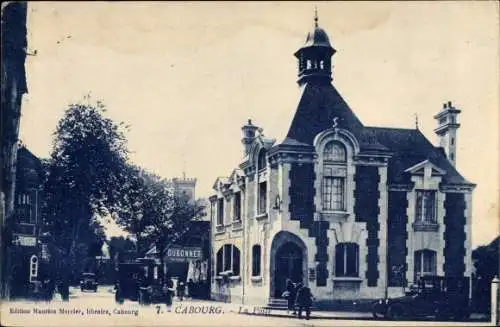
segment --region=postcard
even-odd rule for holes
[[[0,320],[4,326],[428,326],[491,326],[499,323],[499,129],[500,69],[499,4],[493,1],[399,2],[52,2],[10,1],[2,3],[1,229]]]

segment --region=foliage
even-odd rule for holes
[[[128,153],[122,125],[114,123],[111,119],[104,116],[107,108],[98,100],[94,105],[87,96],[85,102],[69,105],[58,125],[54,134],[53,149],[49,160],[45,163],[47,175],[44,185],[44,229],[52,234],[52,239],[55,244],[62,252],[70,255],[69,261],[75,263],[78,254],[82,255],[81,248],[76,244],[83,243],[97,253],[96,249],[101,247],[105,238],[100,224],[91,218],[96,214],[104,214],[119,204],[120,196],[120,185],[125,177],[123,173]]]
[[[491,282],[495,276],[499,277],[499,255],[500,237],[498,237],[488,245],[480,246],[472,251],[472,259],[474,264],[475,270],[473,281],[472,297],[474,309],[478,312],[485,313],[489,311],[491,302]]]
[[[189,221],[201,218],[205,209],[200,201],[191,201],[186,197],[176,197],[173,187],[168,181],[164,180],[157,176],[135,167],[130,167],[129,170],[133,177],[128,179],[127,188],[127,205],[123,206],[121,211],[117,220],[126,230],[136,235],[139,249],[146,250],[150,244],[156,244],[157,250],[162,253],[166,246],[174,241],[187,231],[186,226]]]
[[[480,246],[472,251],[472,257],[476,271],[475,272],[476,276],[486,279],[490,281],[496,276],[499,277],[499,255],[500,237],[498,237],[489,244],[484,246]]]

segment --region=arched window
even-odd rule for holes
[[[416,282],[423,276],[432,275],[436,275],[436,251],[425,249],[423,250],[415,251],[414,256],[414,281]]]
[[[254,245],[252,248],[252,276],[260,276],[261,274],[261,246],[259,245]]]
[[[324,62],[322,59],[320,62],[320,69],[323,70],[324,68]]]
[[[266,168],[266,154],[265,150],[261,149],[258,156],[257,167],[258,171],[262,170]]]
[[[240,276],[240,250],[235,246],[231,244],[226,244],[220,248],[217,253],[216,258],[216,271],[217,275],[224,273],[231,272],[231,276]]]
[[[335,250],[335,276],[340,277],[359,277],[359,248],[358,244],[350,242],[346,243],[340,243],[336,245]]]
[[[345,190],[346,168],[346,150],[344,146],[338,142],[332,141],[325,145],[323,152],[323,174],[322,197],[323,209],[333,211],[345,211]]]
[[[325,146],[323,153],[323,159],[326,161],[338,162],[343,163],[346,161],[346,154],[345,147],[341,144],[338,142],[332,141],[328,143]]]
[[[308,59],[307,62],[307,69],[311,69],[312,67],[311,60]]]

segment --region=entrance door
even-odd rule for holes
[[[286,289],[286,281],[289,279],[295,283],[303,281],[303,263],[302,252],[299,246],[291,241],[282,245],[277,251],[275,261],[276,266],[275,275],[275,292],[274,297],[279,298]]]

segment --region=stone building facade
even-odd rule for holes
[[[306,42],[295,54],[298,61],[298,80],[301,96],[288,132],[282,140],[271,139],[264,136],[261,129],[250,121],[242,127],[245,159],[229,176],[217,178],[213,186],[214,194],[210,199],[212,224],[212,297],[248,304],[266,303],[270,298],[279,298],[284,291],[287,278],[308,285],[317,300],[326,302],[341,299],[369,299],[400,295],[406,286],[424,275],[471,276],[471,199],[474,186],[455,169],[457,120],[460,111],[448,101],[435,117],[438,123],[436,132],[441,146],[435,147],[418,129],[384,128],[364,126],[332,84],[331,57],[335,52],[325,31],[319,27],[316,19],[314,29],[307,35]]]

